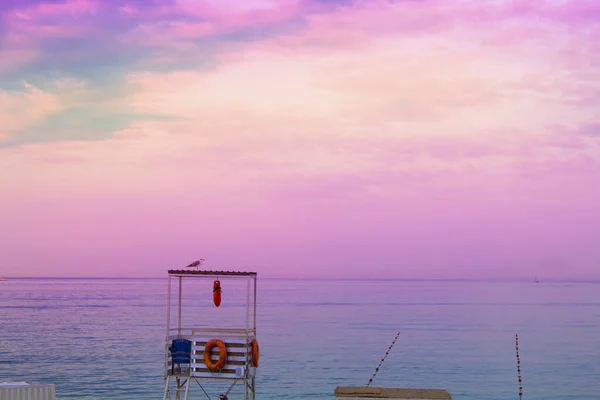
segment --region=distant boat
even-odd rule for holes
[[[534,281],[536,284],[540,283],[540,282],[537,277],[537,275],[534,279]]]

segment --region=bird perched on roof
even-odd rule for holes
[[[186,268],[196,268],[196,269],[205,261],[204,259],[200,259],[186,266]]]

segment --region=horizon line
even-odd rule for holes
[[[298,276],[294,277],[285,277],[268,276],[260,278],[264,280],[300,280],[313,281],[317,280],[334,281],[384,281],[431,282],[480,282],[511,283],[524,282],[536,283],[535,280],[522,278],[411,278],[389,277],[374,278],[370,277],[302,277]],[[12,279],[26,280],[43,279],[88,280],[117,280],[121,279],[126,280],[133,280],[137,279],[144,280],[153,280],[166,279],[166,276],[161,277],[157,276],[125,276],[121,277],[117,276],[11,276],[4,276],[7,280]],[[600,283],[598,279],[587,280],[581,279],[572,279],[551,278],[536,282],[538,283]]]

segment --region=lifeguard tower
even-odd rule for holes
[[[188,399],[191,387],[197,388],[202,397],[225,400],[233,390],[240,391],[239,383],[243,384],[243,400],[255,400],[255,377],[259,359],[259,350],[256,338],[256,272],[216,271],[185,269],[187,270],[168,270],[167,325],[165,345],[165,361],[164,376],[165,384],[163,400],[172,399]],[[197,268],[201,262],[191,263],[190,267]]]

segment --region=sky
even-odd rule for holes
[[[166,276],[166,271],[205,257],[205,269],[257,271],[263,277],[391,279],[451,279],[600,280],[600,2],[593,0],[336,0],[2,0],[0,27],[0,276]]]

